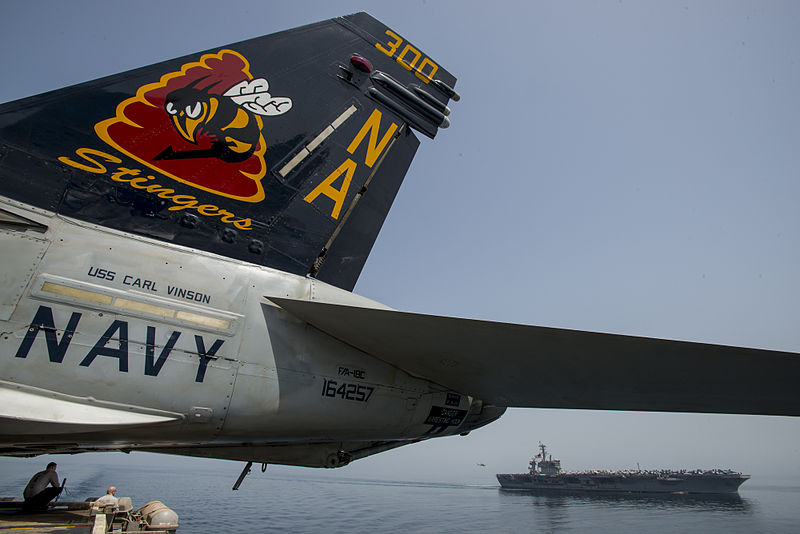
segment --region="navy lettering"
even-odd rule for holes
[[[86,356],[80,364],[80,366],[89,366],[98,355],[118,358],[119,362],[119,371],[124,372],[128,372],[128,323],[124,321],[115,320]],[[109,348],[105,346],[118,330],[119,332],[119,348]]]
[[[195,380],[197,382],[203,382],[209,360],[216,359],[215,355],[217,351],[223,344],[224,340],[217,339],[209,350],[206,353],[203,337],[199,335],[195,335],[197,350],[200,360],[198,369]]]
[[[41,306],[40,305],[17,352],[15,357],[26,358],[40,330],[44,330],[49,360],[55,363],[62,363],[65,355],[82,314],[77,312],[73,312],[70,318],[60,341],[58,339],[51,307]]]
[[[169,339],[161,351],[158,359],[154,361],[156,328],[148,325],[147,330],[147,340],[145,358],[145,367],[144,374],[148,376],[157,376],[160,371],[181,334],[179,331],[174,331]]]
[[[72,312],[63,333],[59,339],[52,308],[40,305],[15,355],[18,358],[27,358],[39,333],[43,329],[49,360],[54,363],[62,363],[82,316],[81,312]],[[78,365],[88,368],[98,356],[117,358],[119,371],[128,373],[129,369],[129,322],[115,319]],[[181,336],[182,332],[175,329],[156,355],[156,327],[147,325],[144,357],[144,376],[158,376]],[[218,358],[217,353],[224,343],[224,339],[216,339],[207,351],[203,336],[194,334],[199,363],[194,382],[200,383],[204,382],[206,372],[210,361]],[[117,341],[118,345],[107,346],[112,340]]]

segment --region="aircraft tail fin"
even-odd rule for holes
[[[180,58],[0,105],[0,174],[3,196],[70,217],[299,274],[310,274],[345,289],[352,289],[419,144],[411,129],[430,137],[449,124],[447,103],[458,96],[453,89],[455,78],[420,49],[366,13],[358,13]]]

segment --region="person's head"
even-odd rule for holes
[[[112,495],[116,494],[117,488],[113,486],[109,486],[107,490],[107,494]]]
[[[47,464],[47,470],[51,470],[55,471],[57,465],[55,462],[51,462]]]

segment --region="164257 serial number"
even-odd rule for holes
[[[342,399],[363,402],[367,402],[374,391],[374,387],[353,383],[339,382],[335,380],[324,379],[321,395],[325,397],[335,398],[338,397]]]

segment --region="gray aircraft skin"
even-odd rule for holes
[[[263,38],[242,43],[0,106],[0,266],[0,454],[12,456],[96,451],[137,450],[314,467],[337,467],[366,456],[433,437],[464,434],[499,418],[507,407],[530,407],[800,415],[800,357],[789,353],[432,316],[395,311],[351,291],[417,145],[412,129],[430,137],[447,125],[455,78],[400,35],[362,13]],[[286,60],[289,44],[298,55],[308,43],[328,53],[311,64]],[[228,178],[215,179],[237,165]]]
[[[277,307],[269,296],[372,308],[380,305],[318,281],[175,246],[150,243],[137,237],[50,216],[6,202],[1,209],[47,227],[40,235],[5,231],[3,248],[15,252],[3,256],[4,274],[14,281],[30,279],[9,320],[4,323],[0,431],[6,454],[52,451],[157,449],[187,454],[315,466],[338,466],[345,450],[350,457],[432,435],[451,435],[500,416],[501,409],[480,410],[480,402],[409,374],[321,332]],[[32,329],[29,318],[42,313],[49,322],[51,313],[62,343],[69,341],[61,363],[53,363],[55,348],[48,347],[47,326],[41,329],[28,350],[23,340]],[[180,281],[196,281],[189,288],[208,297],[213,307],[178,301],[161,295]],[[460,420],[436,425],[425,423],[435,407],[447,407]],[[75,314],[81,314],[75,333],[63,333]],[[139,281],[159,290],[150,292],[126,287]],[[148,330],[153,333],[155,348],[148,357]],[[92,280],[98,272],[105,272],[106,282]],[[119,348],[123,327],[128,348]],[[179,333],[170,352],[163,349]],[[228,350],[212,354],[219,343]],[[109,343],[99,341],[110,332]],[[168,354],[160,369],[158,359]]]

